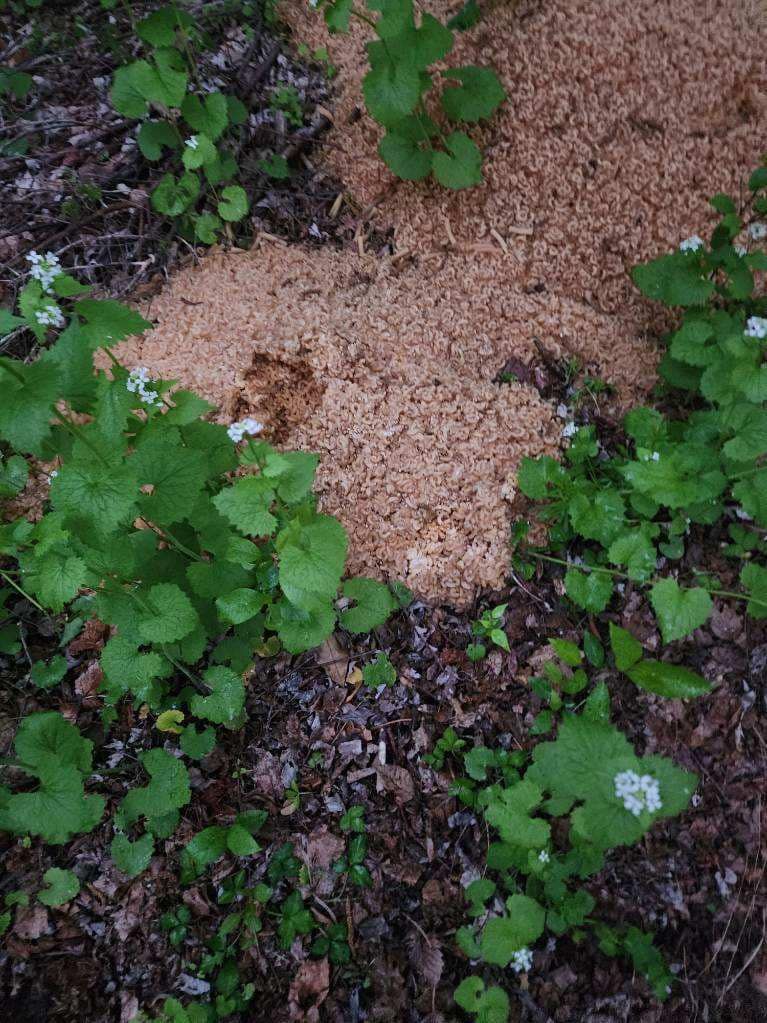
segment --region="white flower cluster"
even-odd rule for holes
[[[694,252],[704,246],[703,240],[697,235],[694,235],[682,241],[679,246],[679,250],[686,253],[687,251]]]
[[[763,339],[767,338],[767,318],[753,316],[748,319],[745,332],[745,336],[757,339]]]
[[[35,311],[35,318],[39,324],[45,326],[62,327],[66,322],[60,308],[54,304],[47,304],[46,306]]]
[[[767,237],[767,224],[759,222],[755,222],[748,226],[748,233],[753,240],[761,240]]]
[[[162,407],[162,402],[157,391],[148,388],[150,381],[149,371],[144,367],[138,367],[130,372],[126,385],[127,390],[132,393],[137,393],[141,401],[145,404],[157,407]]]
[[[737,243],[732,246],[738,256],[743,257],[749,253],[745,245]]]
[[[191,136],[185,140],[185,146],[191,150],[197,150],[199,143],[199,139],[195,136]]]
[[[577,424],[573,421],[567,422],[562,431],[562,437],[567,438],[571,438],[577,432],[578,428]]]
[[[39,281],[44,291],[49,291],[55,278],[63,273],[58,257],[50,250],[44,257],[34,251],[27,254],[26,258],[30,265],[30,276],[34,279]]]
[[[622,801],[625,809],[637,817],[645,810],[651,813],[658,811],[662,808],[658,781],[650,775],[640,775],[630,769],[616,774],[614,780],[616,797]]]
[[[541,850],[538,855],[538,859],[540,863],[545,864],[549,863],[550,859],[549,853],[545,850]]]
[[[244,420],[232,423],[228,428],[227,432],[231,440],[235,443],[239,443],[243,438],[245,434],[253,436],[258,434],[264,429],[263,424],[252,418],[249,417]]]
[[[516,973],[529,972],[532,967],[533,957],[531,950],[527,948],[523,948],[513,953],[509,966]]]

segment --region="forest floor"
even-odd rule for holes
[[[551,636],[580,640],[585,630],[604,636],[609,620],[627,627],[650,651],[661,643],[645,600],[627,586],[621,612],[584,617],[565,603],[559,569],[540,566],[534,578],[482,596],[464,614],[415,602],[364,641],[338,634],[317,653],[261,660],[249,679],[246,727],[223,736],[216,750],[191,770],[194,797],[177,834],[164,842],[146,874],[130,882],[111,863],[107,824],[61,848],[31,846],[5,835],[0,838],[1,889],[34,887],[50,865],[72,868],[81,880],[81,893],[63,908],[21,907],[0,948],[0,1011],[20,1023],[128,1023],[139,1010],[158,1010],[164,997],[205,992],[193,969],[230,907],[219,902],[222,886],[239,868],[227,859],[181,892],[178,885],[178,852],[194,833],[248,808],[270,814],[247,872],[249,885],[261,880],[274,853],[288,841],[309,872],[303,898],[318,920],[347,922],[352,962],[330,968],[299,943],[283,951],[269,921],[241,964],[257,993],[243,1020],[435,1023],[456,1018],[451,992],[469,970],[452,937],[465,920],[463,886],[482,872],[488,836],[485,824],[448,793],[455,762],[436,772],[421,759],[449,726],[471,745],[529,750],[531,721],[541,705],[529,686]],[[692,807],[680,817],[653,829],[642,844],[615,855],[589,886],[604,920],[629,922],[653,932],[680,983],[663,1006],[624,961],[604,958],[589,941],[551,940],[522,981],[510,977],[513,1022],[686,1023],[693,1021],[756,1023],[764,1018],[767,978],[765,853],[767,752],[767,623],[756,623],[731,606],[719,605],[707,626],[673,647],[673,655],[714,683],[712,694],[694,702],[668,701],[640,692],[608,668],[594,673],[609,684],[615,721],[640,751],[669,755],[702,779]],[[12,302],[26,250],[68,252],[81,278],[115,297],[153,286],[178,262],[195,257],[147,215],[145,168],[120,141],[124,125],[104,121],[98,111],[111,62],[85,40],[33,64],[57,106],[56,120],[41,126],[34,110],[13,131],[35,141],[34,159],[0,148],[0,201],[8,212],[0,240],[4,305]],[[57,709],[95,743],[94,771],[104,778],[114,804],[123,796],[138,753],[156,743],[149,720],[125,705],[106,742],[100,719],[98,656],[108,633],[91,625],[63,646],[72,680],[48,694],[30,685],[29,665],[56,652],[64,625],[20,601],[12,608],[24,624],[24,650],[16,657],[0,657],[0,750],[7,751],[19,719],[36,709]],[[252,176],[249,190],[260,190],[256,228],[312,244],[350,245],[360,223],[328,215],[339,186],[307,163],[303,172],[276,186]],[[243,42],[230,72],[249,83],[250,98],[266,80],[265,63],[305,76],[315,103],[324,98],[320,72],[302,68],[268,27]],[[371,888],[353,888],[331,868],[345,847],[338,820],[351,805],[364,806]],[[504,624],[511,646],[473,665],[464,653],[478,609],[508,603]],[[361,686],[357,669],[377,650],[386,650],[398,673],[396,685],[376,693]],[[698,569],[729,573],[710,529],[689,545],[688,556]],[[179,906],[179,895],[192,914],[183,942],[174,947],[159,918]],[[552,400],[564,383],[544,364],[530,366],[530,378]],[[72,216],[54,214],[45,196],[55,189]]]

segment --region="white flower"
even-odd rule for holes
[[[753,316],[748,319],[745,332],[745,335],[750,338],[763,339],[767,337],[767,318]]]
[[[185,146],[192,150],[196,150],[199,145],[199,139],[195,136],[191,136],[185,140]]]
[[[62,327],[65,323],[65,319],[59,307],[53,304],[49,304],[35,312],[35,317],[38,323],[44,326]]]
[[[569,410],[566,404],[560,403],[556,409],[556,414],[559,418],[563,419],[567,419]]]
[[[578,428],[577,424],[573,421],[569,421],[564,427],[562,431],[562,436],[566,438],[570,438],[577,432]]]
[[[627,770],[614,775],[615,796],[622,801],[625,809],[637,817],[645,810],[651,813],[656,812],[662,808],[658,781],[650,775],[638,775],[635,771]]]
[[[740,244],[734,244],[733,248],[738,256],[743,257],[747,254],[747,249],[744,245]]]
[[[58,258],[54,253],[49,251],[44,257],[40,256],[35,250],[27,254],[26,258],[30,265],[30,276],[40,282],[44,291],[49,291],[55,278],[63,272]]]
[[[653,451],[651,455],[651,460],[658,462],[660,459],[660,453],[656,451]]]
[[[538,855],[538,859],[542,864],[546,864],[550,861],[550,857],[549,853],[545,850],[541,850]]]
[[[525,947],[513,953],[510,964],[511,969],[516,973],[527,972],[531,969],[533,958],[532,953],[529,949]]]
[[[698,235],[694,235],[680,242],[679,249],[680,251],[685,252],[689,251],[694,252],[703,247],[704,243],[702,239]]]
[[[253,436],[261,432],[264,428],[263,424],[250,417],[248,417],[242,421],[234,422],[227,428],[227,432],[230,438],[235,444],[240,442],[245,434]]]
[[[755,222],[748,226],[748,233],[753,240],[761,240],[767,237],[767,224],[760,222]]]
[[[161,408],[163,403],[159,396],[158,391],[147,389],[150,382],[150,377],[148,369],[144,367],[137,367],[131,371],[126,382],[126,389],[132,393],[137,393],[141,401],[145,404]]]

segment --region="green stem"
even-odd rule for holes
[[[12,364],[12,360],[6,358],[0,366],[0,369],[15,377],[19,382],[23,384],[25,383],[25,379],[22,373],[15,368]]]
[[[34,606],[44,614],[49,613],[42,606],[21,587],[3,570],[0,570],[0,577],[4,579],[9,585]]]
[[[601,573],[624,579],[631,579],[628,574],[617,570],[599,566],[579,565],[563,559],[530,551],[529,554],[536,559],[583,571]],[[710,588],[705,586],[700,586],[696,588],[705,589],[710,595],[730,598],[742,601],[747,601],[767,609],[767,602],[749,594],[726,590]],[[642,585],[647,586],[659,580],[654,578],[646,581]],[[692,589],[692,587],[680,587],[680,589]]]

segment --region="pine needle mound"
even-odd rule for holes
[[[520,458],[557,451],[563,423],[533,387],[492,382],[507,359],[537,359],[535,339],[554,355],[574,356],[617,386],[623,400],[640,397],[653,385],[657,353],[648,338],[663,325],[633,288],[627,274],[634,264],[701,230],[708,218],[707,197],[718,191],[734,192],[762,149],[767,119],[767,31],[758,3],[747,0],[652,0],[631,6],[620,0],[531,0],[499,7],[459,40],[449,63],[491,64],[502,78],[510,100],[476,136],[486,154],[484,186],[457,194],[431,185],[396,182],[377,156],[378,128],[367,116],[351,116],[361,102],[365,31],[329,39],[330,58],[340,68],[335,120],[324,155],[360,209],[375,204],[376,224],[394,228],[395,258],[291,247],[264,240],[249,252],[211,252],[199,267],[182,270],[144,312],[158,322],[147,338],[122,345],[121,358],[193,387],[221,405],[225,419],[254,415],[266,424],[266,436],[280,445],[314,450],[322,456],[319,478],[322,506],[342,520],[350,532],[350,570],[403,580],[425,599],[465,607],[482,587],[498,587],[508,570],[508,507]],[[296,0],[283,8],[300,42],[329,45],[322,20]]]

